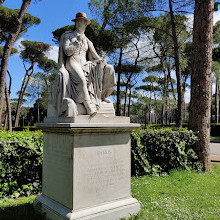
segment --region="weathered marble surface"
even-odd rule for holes
[[[58,72],[54,81],[50,89],[50,93],[48,109],[48,117],[73,117],[77,115],[96,115],[101,109],[103,102],[110,103],[110,100],[106,98],[114,91],[114,86],[116,85],[115,72],[113,66],[107,64],[105,60],[98,55],[91,41],[84,34],[86,27],[90,22],[87,18],[85,13],[77,13],[75,20],[74,18],[76,30],[66,32],[61,36],[59,50]],[[107,112],[110,110],[114,112],[113,106],[109,105]]]
[[[76,18],[72,20],[76,22],[76,31],[64,33],[61,39],[59,55],[59,71],[55,81],[51,88],[48,109],[48,116],[42,124],[36,126],[43,131],[44,135],[43,170],[43,185],[42,194],[36,198],[34,204],[41,206],[40,210],[45,213],[48,219],[55,220],[67,219],[72,220],[84,220],[88,219],[97,220],[115,220],[135,214],[140,210],[140,205],[137,200],[131,197],[130,180],[131,171],[130,138],[131,131],[140,125],[130,123],[130,118],[115,116],[114,106],[107,98],[114,89],[115,82],[115,73],[113,67],[107,64],[96,52],[92,44],[86,37],[84,33],[86,27],[90,22],[86,17],[85,13],[77,13]],[[89,60],[85,59],[88,54]]]
[[[48,216],[53,216],[53,219],[61,219],[60,215],[69,219],[117,219],[137,213],[140,208],[138,201],[131,197],[130,180],[131,171],[130,150],[130,131],[139,125],[130,124],[128,118],[126,123],[111,124],[109,123],[94,123],[90,124],[82,123],[78,123],[40,124],[39,127],[44,131],[44,150],[43,173],[43,192],[41,196],[37,197],[36,202],[40,203]]]

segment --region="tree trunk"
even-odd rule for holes
[[[0,0],[0,5],[2,5],[3,4],[5,0]]]
[[[162,114],[162,122],[163,124],[167,124],[167,117],[168,101],[168,79],[165,68],[164,69],[164,64],[162,60],[161,63],[163,68],[164,76],[164,83],[163,98]]]
[[[32,65],[27,71],[26,69],[26,74],[23,81],[21,89],[19,96],[18,102],[17,105],[16,114],[15,123],[14,127],[18,127],[19,119],[20,115],[21,107],[25,93],[27,87],[31,76],[33,73],[33,68],[35,63],[32,63]],[[29,75],[28,73],[31,69],[32,71]]]
[[[119,62],[118,67],[118,74],[117,89],[117,95],[116,110],[116,115],[119,116],[121,115],[121,107],[120,92],[120,82],[121,72],[122,56],[123,49],[121,47],[120,50]]]
[[[147,111],[148,107],[146,103],[146,107],[144,111],[143,109],[144,113],[145,116],[144,119],[145,128],[146,128],[147,124]]]
[[[24,92],[23,94],[23,92],[25,85],[28,75],[28,70],[26,70],[26,73],[24,78],[22,84],[18,100],[16,110],[15,122],[14,127],[18,127],[19,120],[21,108],[22,103],[23,99]]]
[[[216,123],[219,123],[219,86],[217,80],[216,81],[216,87],[215,102],[215,109],[216,119]]]
[[[7,115],[5,123],[8,124],[8,130],[11,131],[12,131],[12,125],[11,110],[10,99],[10,95],[9,91],[7,87],[7,83],[5,86],[5,95],[7,107],[7,112],[6,116]],[[7,129],[7,126],[6,127]]]
[[[149,124],[152,124],[151,111],[152,108],[151,104],[152,98],[152,94],[150,90],[150,96],[149,109]]]
[[[2,115],[5,88],[6,76],[8,66],[9,56],[10,56],[13,45],[19,34],[21,29],[23,18],[31,2],[31,0],[23,0],[23,2],[17,19],[17,23],[15,27],[13,28],[5,45],[4,48],[3,56],[1,61],[0,80],[0,115]],[[0,116],[0,128],[1,126],[1,118]]]
[[[184,98],[183,100],[183,120],[185,120],[186,114],[186,104]],[[182,88],[183,98],[185,95],[186,87],[186,83],[185,80],[182,84]]]
[[[191,108],[190,127],[198,132],[198,140],[196,144],[196,151],[203,166],[204,170],[209,171],[211,170],[210,159],[210,122],[211,100],[211,84],[212,86],[211,77],[212,53],[212,44],[213,22],[213,16],[214,0],[195,0],[194,24],[193,35],[193,69],[191,77]]]
[[[6,131],[8,126],[8,112],[6,112],[5,117],[4,126],[3,130],[4,128],[4,131]]]
[[[126,116],[126,112],[127,102],[127,98],[128,88],[128,84],[126,84],[125,96],[124,101],[124,110],[123,108],[124,112],[123,110],[123,115]]]
[[[130,113],[131,99],[131,87],[129,93],[129,97],[128,110],[128,115],[126,116],[130,117]]]
[[[171,21],[172,31],[172,35],[174,46],[175,67],[176,71],[177,83],[178,101],[177,108],[177,119],[176,124],[178,127],[182,127],[183,115],[183,99],[184,99],[182,90],[181,75],[179,57],[179,49],[177,37],[176,31],[176,27],[174,15],[172,5],[172,0],[169,0],[170,15]]]
[[[167,77],[168,75],[168,80],[170,83],[173,95],[173,97],[176,103],[176,96],[173,83],[171,76],[171,71],[169,67],[167,69],[168,74]]]

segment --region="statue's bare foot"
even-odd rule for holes
[[[92,109],[87,113],[91,116],[95,116],[97,113],[97,111],[93,109]]]
[[[97,112],[95,108],[93,107],[91,102],[89,101],[84,101],[83,103],[86,108],[87,112],[88,115],[93,116],[97,114]]]
[[[106,98],[104,98],[103,101],[107,103],[111,103],[111,100],[110,100]]]

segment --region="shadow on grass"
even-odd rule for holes
[[[45,217],[41,216],[42,215],[37,212],[36,212],[33,206],[33,204],[20,204],[22,205],[13,206],[2,208],[0,208],[0,219],[3,220],[45,220]]]

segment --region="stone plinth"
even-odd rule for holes
[[[43,173],[43,189],[42,194],[36,198],[35,203],[39,203],[49,219],[53,220],[60,219],[78,219],[111,220],[129,216],[138,212],[140,208],[138,201],[130,196],[130,177],[131,173],[130,148],[130,134],[131,130],[138,127],[138,125],[129,123],[129,119],[123,117],[103,118],[88,120],[87,115],[80,118],[75,119],[75,123],[49,123],[39,124],[38,127],[43,130],[44,134]],[[114,123],[111,123],[112,119]]]

